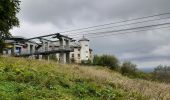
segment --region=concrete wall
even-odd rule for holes
[[[81,48],[74,48],[74,52],[71,52],[70,54],[70,58],[75,60],[73,61],[76,63],[81,63],[81,58],[80,54]]]
[[[88,60],[89,58],[89,48],[90,50],[89,45],[89,41],[79,41],[80,43],[81,48],[80,53],[81,60]]]

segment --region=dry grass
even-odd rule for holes
[[[124,90],[130,92],[128,93],[132,93],[132,92],[140,94],[146,97],[150,98],[150,100],[170,100],[170,84],[160,83],[148,81],[137,79],[131,79],[127,78],[116,72],[111,71],[105,68],[101,68],[92,66],[91,67],[75,65],[66,65],[58,64],[54,62],[48,62],[43,60],[41,61],[26,59],[28,60],[17,58],[7,58],[9,59],[4,58],[6,62],[9,62],[17,65],[20,64],[21,64],[20,68],[22,65],[23,64],[27,66],[32,67],[36,70],[42,70],[43,67],[43,70],[49,70],[49,73],[51,72],[55,73],[57,72],[64,73],[70,75],[70,77],[77,77],[87,79],[91,79],[91,80],[96,82],[99,84],[112,84],[116,87],[121,88]],[[50,71],[49,68],[50,67],[52,68]],[[47,66],[49,67],[44,67]],[[1,63],[3,63],[2,61]],[[14,62],[11,62],[12,61]]]
[[[138,79],[130,79],[119,74],[120,73],[113,72],[107,69],[100,69],[89,67],[83,67],[72,65],[72,67],[71,68],[69,64],[67,67],[68,69],[69,67],[69,72],[71,69],[74,73],[75,69],[77,69],[76,71],[80,77],[84,77],[89,78],[89,77],[93,79],[99,83],[112,83],[117,86],[120,87],[121,87],[125,90],[131,92],[135,92],[143,95],[148,97],[152,100],[170,100],[170,84],[160,83],[154,82]]]

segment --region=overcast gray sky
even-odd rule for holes
[[[13,35],[18,36],[23,36],[28,38],[31,37],[53,33],[80,28],[96,25],[108,23],[113,22],[120,20],[125,20],[145,16],[167,12],[170,12],[170,0],[21,0],[21,10],[18,16],[20,20],[20,28],[15,28],[11,31]],[[90,40],[91,47],[94,51],[95,54],[111,54],[116,55],[119,59],[124,60],[131,61],[135,63],[140,67],[153,67],[160,64],[166,65],[170,65],[170,29],[163,29],[161,30],[157,30],[144,32],[140,32],[132,34],[112,36],[107,37],[93,38],[89,38]]]

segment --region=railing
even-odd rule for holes
[[[71,47],[69,46],[63,45],[65,46],[61,46],[53,48],[48,48],[48,50],[43,49],[41,48],[38,50],[37,50],[30,52],[29,50],[23,51],[22,52],[22,49],[20,53],[15,53],[18,55],[26,55],[33,54],[46,52],[57,51],[72,51]]]
[[[61,46],[57,49],[60,50],[71,50],[70,46]]]

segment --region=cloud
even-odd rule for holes
[[[20,28],[15,28],[11,31],[13,35],[21,35],[27,37],[27,38],[42,35],[59,32],[62,31],[69,30],[101,24],[113,22],[121,20],[125,20],[133,18],[145,16],[167,12],[169,11],[170,0],[99,0],[41,0],[21,0],[21,10],[18,16],[21,23]],[[117,56],[122,60],[130,60],[136,62],[140,67],[147,66],[155,66],[158,62],[168,64],[169,57],[166,56],[170,54],[169,52],[170,50],[170,42],[169,37],[170,39],[170,35],[169,33],[170,29],[161,29],[163,30],[146,31],[129,34],[113,36],[93,38],[89,38],[91,41],[91,46],[94,50],[94,54],[113,54]],[[128,27],[135,27],[133,26],[125,26]],[[84,34],[81,31],[80,34]]]
[[[170,43],[169,45],[165,45],[157,47],[156,49],[151,52],[155,55],[157,55],[166,56],[170,54]]]
[[[48,22],[53,24],[59,27],[64,27],[64,25],[68,25],[70,24],[74,25],[79,26],[77,22],[83,23],[86,22],[91,22],[91,26],[92,25],[99,22],[104,22],[113,21],[117,19],[126,19],[138,16],[141,16],[153,13],[165,12],[169,10],[168,7],[170,3],[170,1],[166,0],[138,0],[106,0],[102,1],[94,0],[47,0],[21,0],[21,9],[20,18],[27,21],[31,22],[35,24],[40,23],[46,23]]]
[[[20,27],[19,28],[15,28],[12,30],[10,31],[12,32],[14,36],[23,36],[29,38],[36,36],[47,35],[47,34],[51,34],[57,31],[58,29],[52,24],[51,23],[37,24],[36,25],[25,21],[24,21],[20,23]]]

